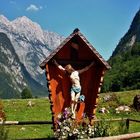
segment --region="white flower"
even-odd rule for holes
[[[66,133],[64,132],[61,133],[63,134],[61,135],[66,136]]]
[[[84,130],[83,132],[82,130],[82,134],[85,134]]]
[[[63,109],[66,111],[68,111],[68,108]]]
[[[20,131],[21,130],[23,130],[24,132],[25,128],[26,127],[21,127]]]
[[[70,128],[67,126],[63,128],[66,129],[64,130],[70,131]]]
[[[62,139],[65,139],[66,137],[67,136],[62,136]]]
[[[77,134],[78,133],[78,129],[75,128],[73,131],[73,134]]]
[[[62,116],[61,114],[58,114],[58,115],[59,120]]]

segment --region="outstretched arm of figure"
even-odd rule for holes
[[[79,73],[82,73],[86,71],[91,68],[94,64],[94,62],[91,62],[91,64],[82,69],[78,70]]]
[[[52,61],[60,70],[65,71],[65,68],[59,64],[57,62],[54,58]]]

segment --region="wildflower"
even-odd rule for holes
[[[57,123],[60,125],[63,123],[59,122]]]
[[[63,128],[66,129],[64,130],[70,131],[70,128],[67,126]]]
[[[57,118],[60,119],[61,118],[61,114],[58,114]]]
[[[71,110],[70,108],[66,108],[63,110],[65,111],[60,114],[58,114],[57,121],[56,120],[57,127],[57,131],[56,129],[55,135],[57,139],[66,139],[70,137],[70,139],[74,137],[77,139],[78,138],[82,139],[86,138],[85,139],[89,138],[94,135],[94,130],[92,126],[88,124],[90,123],[89,122],[88,120],[85,116],[85,114],[82,115],[86,118],[83,118],[84,122],[82,122],[79,124],[78,124],[71,118],[72,114]]]
[[[78,129],[75,128],[73,131],[73,134],[77,134],[78,133]]]
[[[84,130],[83,132],[82,130],[82,134],[85,134]]]
[[[26,127],[21,127],[20,131],[21,130],[23,130],[24,132],[25,128]]]

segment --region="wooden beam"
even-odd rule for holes
[[[43,124],[52,124],[52,122],[50,121],[2,121],[1,120],[0,125],[37,125],[40,124],[38,125]]]
[[[76,60],[78,61],[66,60],[60,59],[58,60],[57,58],[56,60],[59,64],[64,65],[71,64],[73,66],[85,66],[89,65],[92,61],[93,60]]]
[[[89,140],[125,140],[137,138],[140,138],[140,132],[136,132],[138,133],[133,133],[120,135],[116,136],[104,137],[93,138]]]
[[[25,125],[38,124],[52,124],[52,121],[0,121],[0,125]],[[104,121],[120,121],[127,120],[135,122],[140,122],[140,120],[129,119],[125,118],[124,119],[120,118],[116,118],[118,119],[105,119]],[[96,119],[98,120],[92,120],[95,122],[103,121],[101,119]]]
[[[140,122],[140,120],[128,119],[129,121],[136,122]]]

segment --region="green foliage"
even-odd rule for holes
[[[135,43],[133,47],[126,52],[121,53],[113,57],[109,60],[110,65],[112,66],[111,70],[108,71],[105,77],[104,82],[102,89],[102,92],[115,91],[120,91],[129,90],[140,89],[140,43]]]
[[[32,94],[30,89],[26,87],[26,89],[25,87],[21,93],[21,98],[24,99],[32,98]]]
[[[7,140],[8,136],[8,132],[5,128],[4,124],[0,125],[0,140]]]
[[[95,123],[94,126],[94,136],[92,137],[101,137],[110,136],[111,135],[110,131],[111,133],[111,126],[109,122],[107,122],[103,119],[100,121]]]
[[[3,110],[3,105],[1,99],[0,101],[0,121],[3,122],[3,124],[0,125],[0,140],[7,140],[8,132],[5,128],[4,123],[5,119],[6,120],[5,112]]]
[[[122,121],[119,122],[119,125],[118,130],[119,134],[124,134],[128,133],[128,130],[126,124],[126,120],[125,122],[122,118]]]
[[[3,109],[4,108],[1,100],[0,101],[0,121],[5,121],[6,119],[5,113]]]

